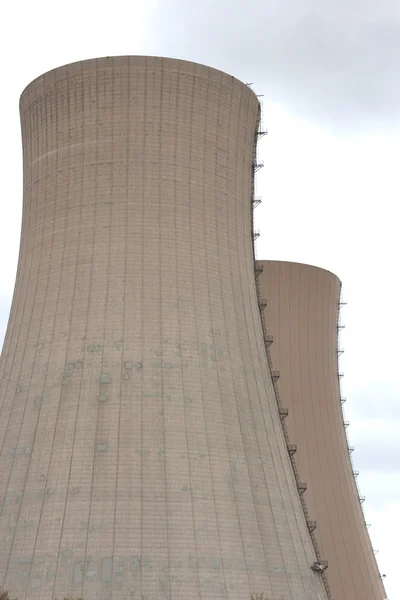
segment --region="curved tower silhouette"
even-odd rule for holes
[[[119,57],[84,61],[52,70],[29,84],[21,99],[24,170],[24,203],[20,254],[14,298],[1,362],[0,431],[1,466],[0,571],[4,587],[19,598],[46,600],[67,595],[89,600],[138,598],[157,599],[250,600],[250,594],[265,593],[268,599],[325,600],[322,578],[309,568],[315,557],[285,445],[264,348],[254,277],[251,207],[254,145],[260,107],[253,91],[229,75],[197,64],[163,58]]]
[[[279,370],[280,376],[277,384],[282,402],[290,410],[286,420],[290,441],[297,445],[296,459],[300,477],[308,483],[304,496],[311,518],[316,520],[315,536],[322,556],[328,561],[329,567],[326,574],[333,600],[382,600],[386,597],[367,530],[353,471],[343,420],[338,372],[338,314],[341,285],[340,280],[331,272],[309,265],[276,261],[258,261],[258,268],[264,269],[259,278],[260,294],[269,301],[264,313],[268,333],[274,337],[270,349],[273,366]]]

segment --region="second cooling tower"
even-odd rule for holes
[[[264,313],[267,333],[274,338],[270,350],[273,365],[279,372],[278,388],[281,401],[290,411],[286,420],[290,441],[298,446],[295,457],[301,479],[308,484],[304,496],[311,519],[316,519],[315,535],[321,555],[328,560],[327,580],[334,600],[382,600],[386,597],[368,535],[351,464],[342,414],[338,372],[338,313],[341,284],[339,279],[328,271],[308,265],[275,261],[258,261],[257,268],[263,271],[259,278],[260,294],[268,300]]]

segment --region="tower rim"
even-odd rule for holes
[[[46,78],[55,73],[73,67],[80,65],[87,65],[92,64],[98,61],[108,61],[112,64],[117,61],[122,62],[128,60],[137,59],[154,60],[154,59],[177,64],[180,63],[200,67],[232,79],[246,88],[258,99],[254,91],[245,83],[233,75],[222,70],[205,64],[200,62],[188,60],[181,58],[162,56],[164,55],[131,54],[123,54],[119,55],[101,56],[74,61],[63,64],[43,72],[28,83],[23,89],[19,97],[19,106],[29,90]]]
[[[342,282],[340,278],[337,274],[330,270],[320,266],[308,263],[295,261],[275,259],[268,259],[258,258],[256,263],[271,263],[279,265],[290,265],[295,266],[301,268],[308,268],[313,270],[327,273],[335,278],[340,282]]]

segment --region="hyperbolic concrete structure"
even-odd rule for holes
[[[326,573],[333,600],[381,600],[386,597],[367,530],[352,467],[342,413],[338,369],[338,313],[341,285],[340,280],[328,271],[308,265],[275,261],[258,261],[258,268],[264,269],[259,278],[260,295],[268,300],[264,313],[267,332],[274,337],[270,352],[273,365],[279,371],[280,377],[277,383],[282,404],[288,407],[289,413],[285,421],[291,442],[297,445],[296,457],[300,478],[308,483],[304,496],[310,517],[316,520],[315,536],[321,553],[328,561],[329,567]]]
[[[137,598],[250,600],[250,594],[265,593],[269,600],[326,600],[322,577],[309,569],[315,557],[285,444],[265,352],[254,277],[251,219],[254,149],[260,107],[253,91],[232,77],[205,66],[167,58],[121,57],[85,61],[58,68],[36,79],[22,94],[21,105],[24,164],[24,204],[20,254],[14,298],[1,363],[0,476],[0,571],[3,585],[19,598],[47,600],[67,595],[88,600]]]

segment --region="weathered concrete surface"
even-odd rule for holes
[[[278,385],[282,403],[290,409],[286,421],[291,441],[297,444],[296,459],[300,476],[308,485],[305,498],[311,519],[318,520],[315,532],[320,552],[330,565],[326,573],[334,600],[382,600],[386,597],[365,523],[352,470],[342,416],[338,375],[337,345],[338,305],[340,297],[340,280],[329,271],[308,265],[279,261],[258,261],[258,265],[264,267],[260,279],[260,291],[262,296],[268,299],[265,316],[268,333],[273,335],[274,341],[270,348],[273,365],[281,371]]]
[[[282,435],[265,356],[254,281],[250,206],[252,146],[258,111],[258,100],[249,88],[228,75],[200,65],[168,59],[120,56],[63,66],[35,80],[22,94],[21,109],[24,149],[24,206],[21,249],[16,288],[1,365],[0,476],[0,572],[5,584],[19,599],[42,600],[69,595],[87,600],[138,598],[159,599],[250,600],[250,594],[263,592],[271,599],[321,600],[325,597],[319,576],[309,569],[314,557]]]

